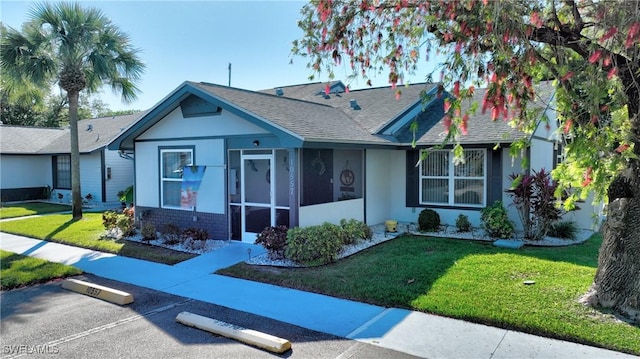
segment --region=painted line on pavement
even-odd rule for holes
[[[276,353],[283,353],[292,348],[291,344],[288,340],[253,330],[245,328],[221,321],[188,312],[181,312],[176,316],[176,321],[182,324],[204,330],[216,334],[220,335]]]
[[[104,286],[99,285],[75,279],[65,279],[62,284],[62,288],[66,289],[90,296],[121,305],[129,304],[133,302],[134,300],[133,296],[126,292]]]
[[[387,308],[381,312],[373,318],[368,321],[347,335],[346,338],[351,339],[352,339],[362,332],[369,328],[370,326],[388,314],[392,309],[393,308]]]

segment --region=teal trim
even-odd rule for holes
[[[180,103],[182,114],[184,118],[197,117],[212,115],[220,115],[222,110],[219,106],[215,106],[199,97],[192,95],[189,96]]]
[[[427,102],[422,105],[422,98],[418,99],[415,103],[397,116],[389,121],[377,130],[375,133],[379,135],[393,135],[390,133],[386,133],[389,129],[394,128],[399,129],[403,127],[415,118],[418,114],[424,110],[428,109],[437,99],[436,95],[438,90],[438,86],[435,86],[428,91],[424,95],[433,97]],[[422,106],[420,112],[413,114],[418,106]]]
[[[268,120],[260,118],[241,109],[229,102],[197,87],[186,81],[160,102],[138,121],[109,144],[108,148],[112,150],[132,150],[135,139],[179,106],[186,99],[192,96],[196,96],[209,104],[210,108],[214,107],[219,107],[234,114],[239,117],[268,131],[278,137],[282,146],[291,147],[300,147],[304,139],[298,135],[275,126],[268,122]]]

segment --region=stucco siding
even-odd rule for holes
[[[225,162],[224,141],[220,139],[208,139],[206,140],[178,141],[165,141],[143,142],[136,143],[135,151],[136,155],[135,186],[136,205],[156,208],[160,207],[160,172],[159,167],[160,163],[159,154],[160,148],[181,146],[188,147],[195,146],[194,153],[195,165],[207,166],[198,194],[197,212],[225,214]]]
[[[339,224],[341,219],[355,219],[360,221],[364,221],[364,199],[351,199],[353,200],[348,200],[301,207],[299,213],[299,227],[305,227],[315,225],[319,225],[325,222]]]
[[[392,160],[397,158],[401,152],[403,155],[405,151],[375,150],[366,150],[366,193],[366,223],[372,225],[372,224],[381,223],[390,218],[390,214],[392,210],[390,201],[393,185],[392,181],[396,181],[398,177],[404,178],[404,174],[398,176],[390,170]]]
[[[162,139],[179,138],[190,138],[206,136],[218,136],[268,133],[265,130],[227,111],[223,111],[218,115],[183,118],[180,107],[178,107],[140,136],[136,140]]]

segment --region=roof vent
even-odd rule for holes
[[[350,105],[352,109],[356,110],[360,110],[361,108],[355,99],[351,99],[350,101]]]
[[[86,131],[92,131],[93,129],[93,128],[92,124],[88,124],[87,127]]]
[[[282,88],[276,88],[275,91],[277,96],[283,96],[284,94],[284,90],[283,92]]]

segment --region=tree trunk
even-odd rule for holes
[[[82,219],[83,215],[82,208],[82,199],[80,181],[80,160],[79,147],[78,124],[78,108],[79,92],[73,90],[68,92],[69,106],[69,117],[70,133],[71,137],[70,141],[71,149],[71,179],[72,201],[72,212],[74,220]]]
[[[586,303],[596,307],[608,308],[635,320],[640,322],[640,177],[640,170],[638,161],[632,161],[628,169],[612,183],[609,190],[609,203],[607,213],[607,218],[602,228],[603,240],[599,254],[598,267],[593,284],[589,292],[583,299]]]

